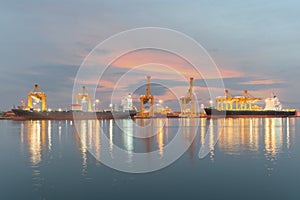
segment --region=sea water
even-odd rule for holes
[[[276,199],[300,199],[300,151],[299,118],[279,118],[195,119],[185,119],[109,120],[97,121],[88,120],[78,121],[0,121],[0,199],[6,200],[19,199],[148,199]],[[143,166],[151,165],[155,160],[166,162],[168,157],[173,156],[166,148],[174,139],[178,140],[178,151],[181,144],[186,145],[187,149],[183,152],[181,156],[162,168],[146,173],[128,173],[116,170],[102,162],[102,156],[108,155],[106,159],[118,159],[117,149],[124,150],[124,164],[133,168],[137,164],[134,155],[139,154],[146,155]],[[204,157],[199,158],[201,148],[207,148]],[[156,157],[150,153],[155,152]]]

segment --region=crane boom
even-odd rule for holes
[[[151,76],[147,76],[147,85],[146,96],[149,97],[151,96],[151,90],[150,92],[151,87],[150,89],[150,84]]]
[[[193,96],[193,82],[194,78],[192,77],[190,77],[190,82],[189,95],[190,100],[192,100]]]

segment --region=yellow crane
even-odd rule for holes
[[[230,91],[226,89],[225,92],[225,96],[221,96],[216,98],[217,109],[222,110],[224,110],[224,103],[225,105],[225,109],[227,110],[229,109],[233,109],[233,103],[235,100],[229,92]]]
[[[189,94],[180,98],[181,99],[181,103],[182,107],[181,114],[184,115],[188,114],[192,115],[196,115],[196,103],[195,98],[193,94],[193,82],[194,78],[192,77],[190,77],[189,88],[188,93]],[[190,110],[188,107],[187,109],[187,104],[190,104]]]
[[[255,98],[250,95],[247,90],[244,90],[244,92],[242,96],[237,96],[233,97],[229,92],[228,90],[225,90],[225,96],[217,97],[216,99],[217,105],[217,109],[222,110],[224,110],[224,103],[225,105],[225,109],[228,110],[230,109],[231,111],[233,108],[233,104],[235,101],[235,109],[238,110],[247,110],[258,109],[259,107],[257,106],[253,107],[252,104],[259,100],[261,100],[261,98]]]
[[[230,95],[229,90],[225,90],[225,96],[226,110],[231,109],[232,111],[233,107],[233,102],[235,101],[235,97],[234,99],[231,94]]]
[[[154,116],[154,96],[151,95],[151,91],[150,84],[151,76],[147,76],[147,82],[148,80],[147,84],[146,95],[142,95],[140,98],[140,115],[141,117]],[[144,104],[148,103],[150,100],[150,109],[149,113],[146,113],[144,110]]]
[[[46,95],[42,89],[40,88],[38,84],[35,84],[33,89],[28,93],[28,107],[31,108],[32,108],[33,103],[32,100],[33,99],[37,100],[38,102],[41,101],[42,103],[42,111],[45,111],[47,109],[46,100]]]
[[[91,99],[90,95],[87,91],[85,86],[82,87],[82,92],[77,94],[76,97],[76,104],[80,103],[79,102],[80,99],[81,101],[82,103],[86,98],[88,101],[88,111],[91,112],[92,112]]]
[[[244,105],[244,109],[248,109],[252,110],[252,104],[259,100],[261,100],[261,98],[257,98],[253,97],[249,94],[247,90],[244,90],[243,98],[244,96],[243,101]],[[248,108],[247,106],[248,104]]]

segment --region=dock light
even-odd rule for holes
[[[57,110],[60,112],[63,110],[60,108]]]
[[[36,110],[39,112],[42,110],[38,109]]]
[[[51,112],[52,111],[49,107],[48,111]]]
[[[213,107],[213,100],[210,100],[209,102],[211,107]]]
[[[159,104],[162,104],[163,102],[163,100],[159,100]]]
[[[97,112],[99,109],[99,102],[100,102],[98,98],[97,100],[96,98],[94,107]]]

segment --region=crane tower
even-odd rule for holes
[[[42,111],[45,111],[47,109],[46,100],[46,95],[42,89],[40,88],[38,84],[35,84],[33,89],[28,93],[28,107],[31,108],[32,108],[33,103],[32,100],[33,99],[37,100],[39,103],[41,100],[42,104]]]
[[[196,103],[195,98],[193,94],[193,82],[194,78],[192,77],[190,77],[190,83],[188,93],[187,95],[180,98],[181,100],[181,107],[182,105],[181,115],[186,115],[195,116],[196,114]]]
[[[91,99],[90,95],[87,91],[85,86],[82,87],[82,92],[77,94],[76,97],[76,104],[80,103],[79,102],[79,98],[80,99],[82,103],[86,98],[88,102],[88,111],[91,112],[92,112]]]
[[[151,77],[152,76],[147,76],[147,82],[148,80],[147,84],[146,95],[144,95],[140,96],[140,115],[141,117],[154,116],[154,96],[151,95],[150,81]],[[144,110],[144,104],[148,103],[150,100],[150,109],[149,113],[146,113]]]

